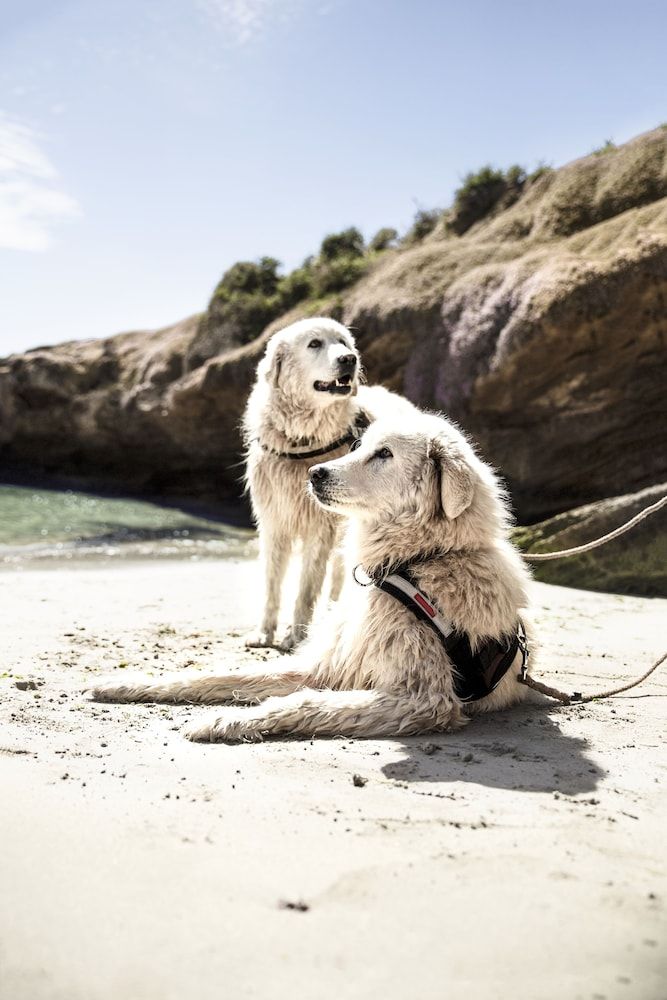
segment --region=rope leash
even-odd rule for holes
[[[663,507],[667,504],[667,495],[645,508],[623,525],[593,541],[568,549],[552,552],[528,554],[524,554],[523,558],[532,562],[538,562],[559,559],[581,554],[592,550],[620,536]]]
[[[643,675],[627,684],[601,692],[586,695],[576,692],[570,695],[566,693],[535,680],[528,674],[518,677],[519,681],[534,690],[558,701],[565,705],[586,703],[601,699],[605,699],[629,690],[643,683],[667,658],[667,652],[664,652]]]
[[[667,653],[663,653],[643,675],[629,683],[613,689],[587,695],[576,692],[570,695],[533,679],[524,671],[518,679],[522,683],[534,690],[566,705],[586,703],[601,699],[605,699],[629,690],[643,683],[667,658]],[[529,554],[523,554],[527,561],[538,562],[570,557],[590,551],[620,536],[662,508],[667,504],[667,494],[634,516],[624,524],[595,540],[569,549],[553,552]]]

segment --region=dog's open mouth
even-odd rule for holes
[[[351,392],[352,384],[352,374],[340,375],[337,379],[330,382],[319,381],[315,381],[314,385],[314,389],[319,392],[325,392],[333,394],[339,394],[344,395]]]

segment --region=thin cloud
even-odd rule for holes
[[[238,46],[246,45],[265,32],[273,21],[289,19],[298,13],[305,5],[308,0],[196,0],[196,5],[213,26],[231,42]]]
[[[59,222],[77,216],[81,211],[75,199],[59,188],[57,171],[39,146],[36,134],[26,126],[0,112],[0,248],[29,251],[45,251],[52,243],[52,227]]]

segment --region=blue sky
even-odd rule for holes
[[[484,0],[107,0],[0,0],[0,355],[40,344],[164,325],[203,308],[222,271],[234,261],[272,254],[291,267],[317,248],[324,233],[355,224],[369,237],[383,224],[405,229],[418,207],[446,206],[463,173],[484,163],[563,164],[611,138],[618,143],[667,119],[667,7],[663,2],[602,0],[492,2]]]

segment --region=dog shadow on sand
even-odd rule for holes
[[[604,772],[586,754],[589,744],[585,738],[564,733],[561,728],[562,711],[549,706],[529,705],[473,719],[465,729],[457,733],[433,737],[406,737],[402,741],[405,757],[381,767],[386,778],[403,782],[467,782],[483,786],[529,792],[562,793],[568,795],[589,793],[595,790]]]

